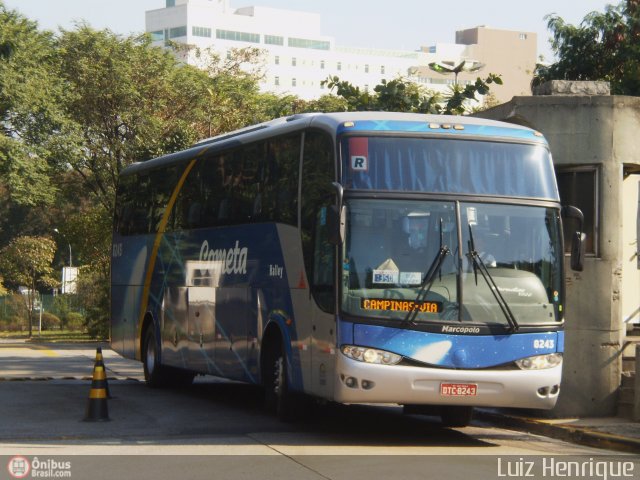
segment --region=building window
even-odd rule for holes
[[[166,0],[166,8],[175,7],[175,0]]]
[[[180,27],[170,28],[169,31],[169,38],[186,37],[187,35],[187,28],[186,26],[182,26]]]
[[[297,66],[297,61],[296,57],[293,57],[292,60],[292,66],[295,66],[293,67]]]
[[[598,231],[599,227],[598,204],[598,168],[593,166],[584,167],[556,168],[557,181],[562,205],[572,205],[578,207],[584,214],[584,232],[587,236],[585,247],[585,253],[598,256]],[[565,243],[565,253],[570,253],[572,235],[579,227],[576,221],[571,219],[564,219],[563,224]]]
[[[288,47],[303,48],[323,50],[329,50],[330,46],[330,42],[326,41],[296,38],[288,38]]]
[[[222,30],[217,28],[216,33],[216,38],[226,40],[238,41],[256,43],[260,43],[260,35],[258,34],[245,32]]]
[[[205,27],[192,26],[192,34],[193,36],[204,37],[210,38],[212,36],[212,32],[211,28]]]
[[[337,69],[338,71],[342,70],[342,66],[341,62],[337,62]]]
[[[276,45],[280,45],[280,46],[284,45],[284,39],[282,36],[266,35],[264,37],[264,42],[265,44]]]
[[[320,69],[325,69],[325,62],[326,61],[322,60],[320,62]]]
[[[274,63],[277,65],[281,64],[280,63],[280,58],[279,56],[275,56],[274,59]]]
[[[277,86],[281,85],[280,84],[280,79],[277,75],[274,80],[274,84]]]
[[[154,41],[160,41],[164,40],[164,32],[161,30],[157,31],[150,32],[151,40]]]
[[[385,66],[381,66],[380,71],[381,74],[385,74]]]
[[[296,87],[297,86],[297,82],[296,78],[292,78],[292,87]]]
[[[519,39],[522,40],[527,40],[527,34],[525,33],[520,33],[519,35]]]
[[[369,73],[369,66],[367,63],[365,66],[365,73]]]

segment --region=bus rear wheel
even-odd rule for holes
[[[161,364],[158,350],[156,342],[156,336],[153,327],[149,327],[146,332],[143,353],[143,366],[145,379],[147,386],[154,388],[167,387],[171,386],[176,387],[182,387],[190,385],[193,381],[195,374],[192,372],[165,366]]]
[[[465,427],[469,425],[473,416],[473,407],[461,406],[442,406],[440,412],[441,422],[444,427]]]
[[[142,356],[145,381],[148,387],[157,388],[163,386],[165,383],[165,376],[162,371],[163,370],[159,360],[159,354],[156,342],[156,336],[153,327],[151,327],[146,330],[144,339]]]

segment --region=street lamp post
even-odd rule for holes
[[[453,62],[433,62],[428,64],[430,69],[438,73],[444,74],[453,73],[454,75],[454,85],[458,86],[458,75],[462,72],[474,72],[482,69],[485,65],[482,63],[474,61],[464,60],[456,66]]]

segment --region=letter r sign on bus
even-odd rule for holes
[[[367,157],[359,155],[355,155],[351,156],[351,169],[354,171],[368,171],[368,164]]]
[[[355,172],[364,172],[368,171],[368,143],[369,139],[366,137],[350,137],[349,141],[350,169]]]

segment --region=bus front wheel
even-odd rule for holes
[[[263,380],[265,391],[265,404],[268,411],[275,412],[277,417],[283,421],[292,421],[295,417],[295,403],[293,395],[290,391],[288,379],[286,356],[282,343],[270,345],[265,355],[264,363]]]

